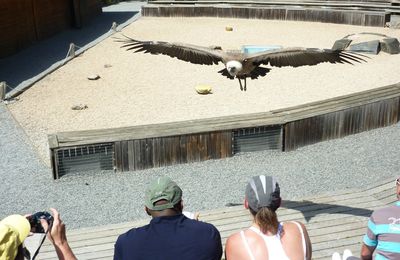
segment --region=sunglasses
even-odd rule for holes
[[[399,178],[397,179],[396,180],[396,185],[400,185],[400,178]]]

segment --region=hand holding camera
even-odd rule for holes
[[[46,233],[47,238],[49,239],[54,246],[59,257],[59,259],[76,260],[76,258],[71,249],[67,241],[65,225],[62,221],[59,214],[57,210],[53,208],[50,208],[51,214],[48,212],[38,212],[34,214],[27,217],[31,225],[31,232],[36,233]],[[35,254],[35,257],[39,251],[40,245]],[[42,242],[43,244],[44,238]]]
[[[46,233],[49,227],[51,228],[52,225],[54,220],[53,216],[50,213],[46,212],[38,212],[34,214],[27,217],[31,226],[31,232],[34,233]],[[46,225],[45,229],[42,224],[42,223],[44,220]]]

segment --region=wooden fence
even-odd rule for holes
[[[400,7],[398,1],[381,0],[373,1],[353,1],[349,0],[335,1],[314,0],[310,1],[280,0],[254,0],[250,1],[230,0],[223,1],[219,0],[149,0],[148,4],[142,7],[142,16],[151,16],[172,17],[177,16],[196,17],[201,16],[258,19],[289,20],[319,22],[383,27],[391,19],[391,15],[396,15],[400,14]]]
[[[100,0],[59,0],[55,1],[47,0],[2,0],[0,3],[0,30],[5,37],[0,37],[0,58],[13,54],[36,41],[45,39],[53,35],[58,32],[74,26],[79,27],[92,16],[101,13],[101,7],[102,5]]]
[[[400,120],[400,97],[395,97],[368,104],[330,113],[303,119],[287,123],[284,127],[285,137],[285,142],[284,147],[285,151],[289,151],[307,145],[327,140],[335,139],[349,135],[358,133],[380,127],[392,125]]]
[[[213,132],[175,136],[161,137],[124,141],[117,141],[114,146],[115,156],[115,166],[118,170],[123,171],[138,170],[184,163],[224,158],[232,156],[232,131],[218,131]]]
[[[109,167],[99,160],[100,169],[113,169],[117,171],[139,170],[148,168],[213,159],[225,158],[234,155],[235,151],[255,150],[244,147],[233,147],[237,145],[251,145],[259,150],[276,149],[284,151],[289,151],[305,145],[341,137],[380,127],[394,124],[400,120],[400,83],[375,89],[297,106],[268,112],[167,123],[119,128],[55,133],[49,136],[49,144],[54,178],[58,178],[67,172],[61,172],[63,161],[62,156],[66,153],[69,165],[85,163],[85,155],[88,159],[109,157],[101,155],[96,157],[94,150],[87,146],[107,143],[110,149],[99,149],[110,156],[109,151],[113,151]],[[239,138],[246,138],[246,142],[237,142],[238,135],[234,135],[238,132],[243,133]]]

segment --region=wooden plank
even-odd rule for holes
[[[129,140],[128,143],[128,149],[127,153],[128,159],[128,170],[133,171],[135,168],[134,160],[135,156],[134,149],[134,142],[133,140]]]
[[[161,138],[152,138],[152,158],[153,162],[152,160],[153,167],[160,167],[164,165],[161,162],[161,149],[160,151],[161,143]]]
[[[143,169],[143,164],[141,156],[141,144],[140,140],[133,140],[134,158],[134,168],[135,170],[139,170]]]
[[[129,160],[128,145],[128,141],[122,141],[120,142],[121,148],[121,161],[122,171],[129,171]]]
[[[179,137],[179,162],[182,163],[186,163],[188,162],[187,153],[187,135],[183,135]]]
[[[232,131],[222,131],[221,134],[221,158],[225,158],[230,157],[233,155],[232,142]]]
[[[209,133],[200,133],[198,139],[198,147],[199,161],[204,161],[210,159],[208,151],[208,147],[210,144],[210,137]]]
[[[152,168],[154,167],[153,162],[153,143],[152,139],[144,139],[144,150],[145,166],[147,168]]]
[[[199,157],[197,147],[198,149],[198,135],[196,134],[190,134],[192,135],[187,135],[187,147],[186,145],[187,151],[187,161],[190,162],[195,162],[199,161],[200,158]]]
[[[68,0],[50,1],[52,0],[33,0],[33,10],[34,14],[37,37],[39,40],[44,39],[62,30],[69,28],[72,23],[72,2]]]
[[[15,53],[20,50],[37,40],[35,32],[34,20],[32,8],[32,0],[21,0],[17,2],[10,0],[2,0],[0,6],[0,30],[3,35],[7,35],[7,37],[2,37],[0,41],[0,58],[2,58]]]
[[[0,101],[3,101],[5,98],[6,90],[7,86],[5,81],[1,81],[3,82],[0,82]]]
[[[114,167],[117,171],[121,172],[123,170],[122,163],[122,155],[121,146],[121,142],[118,141],[114,143]]]
[[[60,175],[59,170],[59,161],[57,151],[54,149],[50,149],[50,161],[52,169],[53,179],[59,179]]]
[[[53,134],[49,134],[51,135],[48,135],[48,139],[49,147],[50,149],[57,148],[59,147],[57,135]]]

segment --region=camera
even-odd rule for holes
[[[50,213],[46,212],[38,212],[36,213],[35,213],[28,218],[29,221],[31,226],[31,231],[35,233],[45,233],[45,231],[42,225],[40,220],[43,219],[45,219],[50,227],[52,226],[53,221],[53,217]]]

